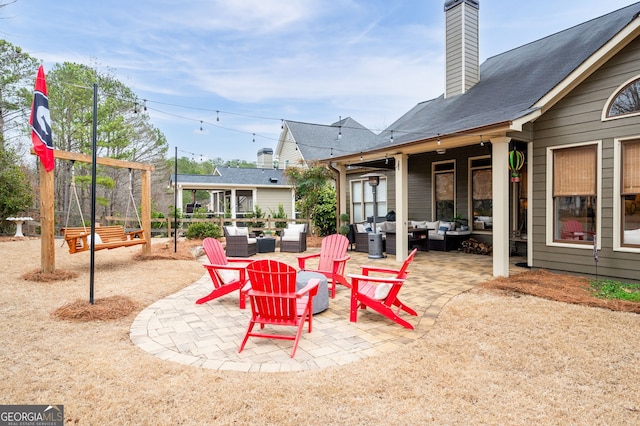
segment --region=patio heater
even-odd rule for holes
[[[380,181],[380,177],[385,176],[377,173],[369,173],[361,176],[363,178],[367,178],[368,182],[372,189],[373,201],[373,219],[372,232],[368,234],[368,258],[377,259],[384,258],[383,251],[383,247],[382,234],[377,232],[376,220],[377,214],[377,188]]]

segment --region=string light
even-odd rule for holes
[[[480,137],[480,146],[482,147],[484,146],[484,142],[481,134]]]
[[[440,137],[439,133],[438,132],[437,139],[437,145],[440,145],[441,144]]]
[[[218,122],[220,121],[219,116],[219,110],[216,110],[216,121]]]
[[[390,139],[390,143],[393,144],[394,142],[393,130],[391,130]]]
[[[284,119],[281,119],[281,130],[285,129],[284,128]]]
[[[253,138],[252,142],[255,143],[255,133],[253,133]]]
[[[136,101],[134,104],[134,114],[137,114],[138,110],[137,112],[138,103]]]
[[[330,156],[332,159],[333,155],[333,147],[331,147],[330,152]]]
[[[387,154],[385,152],[385,164],[388,165],[389,161]]]
[[[341,116],[339,116],[339,128],[338,139],[339,141],[342,137],[342,123]]]
[[[204,131],[203,130],[203,122],[201,119],[200,124],[200,132]]]

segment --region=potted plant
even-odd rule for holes
[[[468,221],[467,219],[462,217],[460,214],[457,214],[451,218],[450,221],[456,224],[456,229],[460,229],[460,230],[464,231],[468,230],[468,224],[467,226]]]
[[[344,213],[340,215],[340,220],[342,224],[340,226],[338,232],[342,235],[346,236],[349,232],[349,229],[348,222],[350,218],[348,214]]]

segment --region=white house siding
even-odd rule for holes
[[[640,253],[613,252],[613,233],[618,231],[613,228],[613,194],[614,167],[613,154],[614,138],[640,136],[640,116],[636,116],[607,121],[601,121],[602,111],[610,95],[624,82],[635,76],[640,76],[640,43],[637,39],[616,55],[534,123],[533,166],[532,222],[529,233],[533,246],[533,267],[583,274],[590,274],[640,282]],[[601,187],[599,216],[601,249],[596,270],[592,249],[571,248],[546,245],[546,215],[554,213],[546,210],[546,192],[547,148],[571,144],[601,141],[602,155]]]
[[[295,141],[291,133],[287,128],[286,134],[283,141],[279,147],[278,152],[274,153],[274,157],[277,157],[278,161],[278,167],[281,169],[292,166],[300,166],[302,158],[299,150],[296,150],[296,146]]]
[[[272,215],[278,212],[281,203],[287,215],[287,218],[294,218],[294,214],[292,210],[291,195],[291,189],[261,188],[257,191],[256,198],[256,205],[260,207],[265,216]]]

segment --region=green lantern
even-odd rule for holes
[[[520,182],[520,175],[519,170],[523,167],[525,159],[525,155],[521,152],[516,149],[509,152],[509,168],[511,171],[511,182]]]

